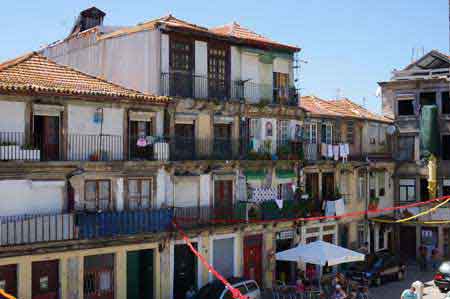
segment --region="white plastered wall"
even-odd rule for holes
[[[24,132],[25,128],[25,109],[26,105],[25,102],[0,101],[0,132]]]

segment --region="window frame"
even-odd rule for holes
[[[450,116],[450,92],[448,91],[444,91],[442,92],[441,93],[441,112],[443,115]],[[444,94],[447,94],[446,100],[447,100],[445,104],[444,101]],[[445,110],[444,112],[444,107],[446,108]]]
[[[333,144],[333,127],[334,127],[333,123],[327,122],[325,122],[321,124],[321,133],[322,133],[323,129],[324,126],[325,128],[325,134],[322,134],[321,139],[321,143],[329,144]]]
[[[91,201],[92,200],[87,200],[87,185],[90,183],[95,183],[96,188],[95,191],[95,211],[99,211],[102,210],[99,204],[100,202],[100,183],[103,182],[107,182],[108,184],[108,194],[109,196],[108,201],[108,205],[107,210],[112,212],[115,208],[114,204],[112,200],[112,196],[111,191],[112,191],[111,184],[111,180],[109,179],[94,179],[92,180],[85,180],[84,185],[84,197],[82,205],[83,205],[83,210],[88,211],[93,211],[86,207],[86,203]]]
[[[132,211],[142,210],[147,209],[151,209],[153,206],[153,177],[128,177],[126,180],[126,189],[125,206],[125,210]],[[130,201],[131,203],[130,196],[131,198],[130,191],[130,184],[129,186],[130,181],[137,181],[138,183],[139,202],[139,206],[134,208],[130,208]],[[142,202],[144,197],[142,193],[142,182],[144,181],[149,181],[148,207],[142,207]]]
[[[397,115],[400,117],[409,117],[414,116],[416,115],[415,110],[415,100],[413,99],[397,99]],[[411,104],[412,109],[412,113],[410,114],[406,114],[400,113],[400,105],[401,101],[402,103],[406,102],[410,102]]]
[[[411,179],[405,178],[401,179],[400,178],[398,184],[399,190],[398,188],[399,194],[399,202],[413,202],[417,201],[416,187],[417,183],[415,178]],[[401,193],[402,188],[406,188],[406,198],[404,199],[402,199],[402,191]],[[412,189],[414,199],[409,200],[409,191],[411,191]],[[411,185],[410,182],[413,182]]]
[[[303,123],[304,129],[304,138],[306,142],[306,143],[313,144],[317,144],[317,127],[318,127],[316,122],[308,122],[304,124]]]
[[[274,102],[279,103],[286,101],[289,99],[289,92],[290,78],[289,73],[273,72],[273,92]]]
[[[169,64],[170,72],[176,72],[193,73],[195,66],[195,44],[194,39],[182,36],[175,34],[171,34],[169,37]],[[180,59],[178,55],[187,55],[189,64],[187,69],[175,68],[175,67],[178,62],[176,59]],[[179,50],[177,51],[174,46],[177,42],[181,44],[183,43],[188,46],[189,46],[189,50],[183,51]]]
[[[404,148],[406,148],[400,141],[400,140],[405,139],[411,139],[413,140],[412,145],[411,154],[408,158],[404,159],[399,159],[402,161],[414,161],[415,159],[415,146],[416,148],[415,141],[416,135],[401,135],[399,136],[398,137],[397,152],[399,155],[401,151],[402,152]]]
[[[346,124],[347,128],[346,135],[346,143],[350,144],[354,144],[355,134],[355,121],[353,120],[347,120]]]

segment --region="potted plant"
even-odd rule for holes
[[[288,160],[291,153],[291,151],[288,145],[283,145],[281,146],[280,146],[277,152],[278,156],[280,160]]]
[[[379,204],[380,198],[378,197],[371,197],[369,200],[368,209],[371,210],[377,209]]]

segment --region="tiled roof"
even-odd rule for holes
[[[313,116],[326,117],[334,117],[332,118],[340,117],[349,118],[364,119],[382,122],[390,123],[393,121],[388,118],[373,113],[359,105],[353,102],[346,98],[337,100],[326,100],[313,96],[305,96],[301,98],[300,107],[304,109]]]
[[[45,94],[77,95],[116,99],[124,98],[133,100],[152,101],[156,103],[161,103],[168,102],[169,98],[165,97],[155,96],[128,89],[93,76],[81,72],[66,66],[55,63],[39,53],[34,52],[6,62],[0,65],[0,91],[9,92],[29,92]]]
[[[229,38],[237,41],[254,45],[262,45],[275,47],[285,49],[292,51],[299,51],[301,48],[276,42],[272,40],[243,27],[235,22],[234,23],[222,26],[208,29],[208,28],[191,23],[185,21],[177,18],[169,14],[169,15],[156,19],[142,23],[132,27],[124,28],[102,36],[98,39],[105,39],[147,30],[151,30],[161,25],[164,25],[168,28],[182,29],[207,34],[222,38]]]
[[[243,27],[239,24],[233,21],[233,23],[210,29],[210,31],[216,34],[239,39],[256,42],[263,43],[263,44],[279,46],[289,48],[296,51],[300,50],[298,47],[281,44],[261,35],[254,32],[247,28]]]

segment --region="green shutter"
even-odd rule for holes
[[[276,169],[276,174],[277,178],[282,179],[295,179],[296,177],[296,175],[294,171],[292,170]]]
[[[266,176],[266,172],[263,170],[245,170],[244,172],[244,176],[245,174],[247,180],[264,180]]]

